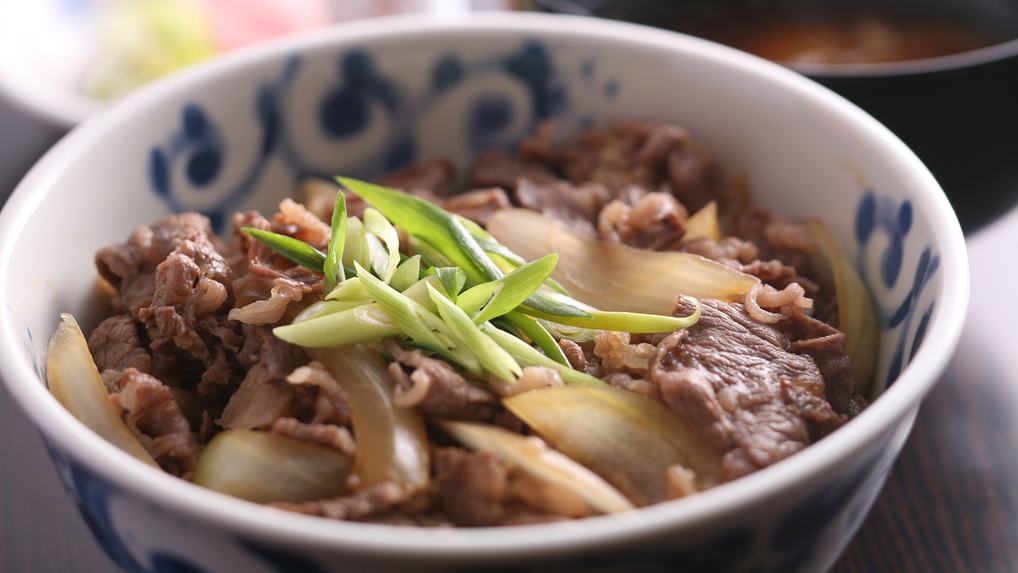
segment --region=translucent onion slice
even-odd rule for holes
[[[704,238],[717,242],[722,239],[718,218],[716,201],[712,201],[687,218],[686,223],[686,231],[682,238],[683,241],[689,241]]]
[[[202,452],[195,469],[194,482],[204,487],[239,498],[259,503],[282,502],[299,502],[334,497],[347,493],[344,481],[354,464],[351,456],[332,448],[307,443],[296,439],[269,433],[249,430],[225,430],[211,440]]]
[[[633,504],[617,490],[591,471],[559,452],[548,447],[545,442],[534,436],[525,436],[494,426],[459,422],[445,421],[437,423],[452,437],[471,449],[490,451],[501,461],[515,465],[538,479],[564,487],[583,498],[590,507],[599,513],[612,513],[633,509]]]
[[[159,466],[129,429],[111,403],[109,394],[94,363],[87,346],[87,342],[73,316],[63,312],[61,323],[49,342],[47,358],[47,380],[50,391],[65,408],[86,426],[117,447],[155,467]]]
[[[558,222],[533,211],[521,209],[507,209],[496,212],[489,223],[488,230],[498,241],[527,260],[535,260],[551,253],[559,253],[559,261],[552,276],[577,300],[602,310],[670,315],[674,308],[674,297],[679,294],[695,297],[733,301],[758,283],[758,279],[697,255],[685,253],[645,251],[618,244],[589,240],[574,233]]]
[[[568,456],[587,467],[613,485],[639,507],[668,500],[667,468],[678,463],[696,474],[695,483],[698,489],[705,489],[721,482],[720,453],[706,445],[693,426],[673,413],[663,404],[651,398],[610,386],[565,386],[531,391],[503,399],[503,404],[551,444]]]
[[[385,363],[376,352],[363,345],[352,345],[343,347],[309,350],[313,357],[322,363],[347,394],[351,411],[353,428],[358,444],[354,470],[362,485],[372,485],[386,480],[422,488],[428,485],[430,469],[429,445],[423,420],[416,410],[409,408],[396,408],[392,403],[394,381],[390,377]]]
[[[846,336],[846,351],[851,361],[850,370],[858,386],[858,393],[871,399],[877,396],[884,388],[870,388],[879,351],[880,329],[874,305],[869,292],[855,268],[843,255],[826,225],[820,220],[812,219],[803,223],[819,247],[825,260],[814,266],[823,270],[831,270],[838,306],[838,327]]]

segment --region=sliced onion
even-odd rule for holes
[[[683,241],[689,241],[703,238],[718,242],[722,239],[718,218],[716,201],[711,201],[695,213],[687,218],[686,223],[686,231],[682,238]]]
[[[574,233],[558,222],[533,211],[521,209],[507,209],[496,212],[489,222],[488,231],[501,243],[527,260],[532,261],[556,252],[560,258],[552,277],[559,281],[575,299],[601,310],[669,315],[674,311],[674,297],[679,294],[695,297],[734,301],[760,280],[698,255],[686,253],[646,251],[619,244],[589,240]]]
[[[615,387],[565,386],[531,391],[503,399],[503,404],[551,444],[571,458],[587,467],[613,485],[639,507],[669,499],[667,473],[668,467],[678,464],[694,473],[696,487],[702,490],[721,482],[720,453],[707,446],[694,427],[654,399]]]
[[[202,452],[195,469],[194,482],[198,485],[236,497],[259,503],[280,502],[299,502],[334,497],[348,493],[344,482],[353,464],[352,457],[338,450],[279,435],[249,430],[225,430],[211,440]]]
[[[803,223],[819,247],[824,260],[817,260],[817,269],[830,270],[838,304],[838,328],[846,335],[846,350],[851,362],[850,371],[857,384],[858,394],[875,398],[884,388],[870,388],[879,351],[880,329],[874,305],[869,292],[855,268],[843,255],[826,225],[820,220],[812,219]]]
[[[357,456],[353,472],[364,486],[390,481],[421,488],[427,487],[430,471],[429,445],[423,420],[416,410],[408,408],[397,408],[392,404],[394,384],[388,373],[385,363],[376,352],[361,344],[323,349],[308,349],[314,358],[320,361],[348,395],[353,428],[358,444]]]
[[[586,503],[598,513],[611,513],[634,509],[633,505],[617,490],[591,471],[559,452],[548,447],[545,442],[534,436],[524,436],[495,426],[447,421],[438,424],[454,438],[471,449],[490,451],[501,461],[515,465],[536,478],[565,488],[583,498]]]
[[[50,391],[65,408],[86,426],[114,445],[152,466],[158,467],[155,461],[129,429],[110,401],[110,397],[89,351],[86,340],[73,316],[63,312],[61,323],[49,342],[47,358],[47,380]]]

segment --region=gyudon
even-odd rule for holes
[[[208,220],[195,212],[169,216],[95,255],[101,281],[111,294],[112,313],[85,340],[68,314],[51,342],[47,375],[52,392],[85,423],[125,450],[179,477],[219,491],[293,511],[347,520],[424,525],[486,526],[542,522],[619,511],[689,495],[769,466],[833,432],[867,406],[860,389],[872,375],[876,330],[867,293],[820,223],[795,223],[747,201],[743,188],[718,177],[710,153],[677,126],[631,123],[586,132],[562,147],[552,145],[553,126],[544,126],[512,155],[497,148],[481,154],[469,174],[469,191],[456,193],[454,166],[444,159],[410,165],[373,184],[341,178],[342,187],[310,180],[269,219],[256,212],[237,214],[229,245],[214,236]]]

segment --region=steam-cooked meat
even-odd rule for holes
[[[419,412],[431,416],[467,420],[491,419],[498,401],[490,392],[470,384],[447,363],[424,355],[420,350],[407,350],[391,340],[385,340],[385,350],[396,360],[389,367],[389,372],[396,384],[393,402],[397,407],[416,407]],[[408,374],[403,367],[410,369]]]
[[[778,329],[754,321],[740,305],[705,299],[701,301],[701,318],[696,325],[670,335],[656,348],[648,378],[659,386],[662,398],[672,409],[698,427],[702,436],[715,446],[726,452],[722,465],[727,480],[769,465],[792,454],[844,424],[848,417],[832,410],[824,395],[825,383],[820,371],[809,356],[794,353],[790,342]],[[687,301],[680,299],[675,313],[685,315],[693,310]]]
[[[123,314],[111,317],[101,322],[88,338],[89,350],[101,375],[107,390],[112,393],[120,392],[120,381],[126,368],[134,368],[141,372],[148,373],[152,372],[151,357],[142,347],[135,322],[130,315]]]
[[[835,412],[853,417],[862,411],[867,405],[866,400],[858,394],[856,384],[850,373],[850,361],[845,352],[845,335],[831,326],[814,318],[802,315],[794,315],[788,319],[778,322],[777,327],[791,340],[790,351],[809,356],[817,365],[825,380],[825,395]]]
[[[401,168],[385,176],[379,181],[380,185],[408,191],[421,189],[429,191],[440,197],[444,197],[453,193],[455,181],[455,168],[452,162],[446,159],[438,159],[429,161],[418,162]]]
[[[122,415],[129,428],[161,467],[166,471],[175,475],[187,478],[191,475],[197,460],[200,448],[188,421],[182,413],[169,388],[152,376],[129,367],[123,374],[120,392],[111,395],[112,404]]]
[[[295,390],[285,379],[293,370],[308,361],[305,351],[274,336],[270,327],[244,324],[243,328],[245,336],[244,346],[236,358],[246,370],[246,374],[238,389],[232,394],[221,417],[217,422],[225,428],[258,428],[270,424],[277,418],[294,414],[297,407],[294,403]]]
[[[511,207],[507,194],[501,188],[488,188],[486,189],[476,189],[457,195],[452,196],[438,202],[439,206],[452,213],[460,215],[484,227],[495,211]]]
[[[300,440],[311,444],[330,447],[353,456],[356,450],[356,445],[350,432],[347,428],[330,424],[323,424],[319,423],[305,424],[294,418],[278,418],[271,424],[270,431],[275,434]]]
[[[272,503],[274,507],[304,514],[351,521],[363,521],[375,516],[383,515],[409,501],[413,496],[413,489],[393,482],[384,482],[365,488],[349,496],[298,503]]]
[[[502,503],[507,483],[507,473],[504,466],[489,452],[470,452],[457,448],[437,448],[434,453],[435,473],[438,486],[440,506],[456,525],[465,526],[491,526],[500,524],[505,514],[505,509]]]
[[[523,178],[517,181],[514,198],[522,206],[562,221],[576,233],[589,238],[597,238],[595,223],[602,208],[616,196],[607,186],[596,183],[587,183],[575,185],[563,180],[543,183]]]
[[[512,155],[500,148],[491,148],[480,153],[474,162],[469,183],[472,188],[497,187],[507,190],[513,190],[520,178],[525,178],[537,183],[550,183],[560,178],[548,167],[536,161],[523,159]]]

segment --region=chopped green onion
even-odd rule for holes
[[[342,258],[345,247],[347,224],[347,210],[344,192],[338,191],[331,222],[331,236],[328,246],[326,258],[323,267],[323,273],[325,277],[327,291],[331,292],[337,285],[345,280]]]
[[[342,283],[325,296],[325,300],[329,300],[358,302],[361,304],[371,303],[373,299],[364,287],[359,277],[354,277]]]
[[[338,176],[337,181],[346,188],[370,203],[391,221],[409,234],[426,242],[440,252],[454,264],[468,273],[487,280],[498,280],[503,274],[487,256],[464,225],[449,213],[431,202],[414,196],[361,181]]]
[[[428,284],[429,294],[438,307],[439,313],[458,340],[477,358],[484,370],[504,381],[511,382],[522,374],[522,369],[511,356],[476,326],[469,316],[436,289]]]
[[[402,263],[397,267],[389,282],[390,286],[400,292],[404,291],[420,279],[420,271],[421,259],[420,255],[415,255]]]
[[[370,267],[370,248],[368,243],[367,234],[361,221],[355,217],[348,217],[344,252],[342,254],[342,260],[344,265],[351,267],[355,267],[355,262]]]
[[[588,385],[607,385],[604,381],[585,373],[560,364],[518,338],[487,323],[480,326],[481,330],[512,356],[521,367],[534,366],[542,366],[556,369],[565,384]]]
[[[525,264],[514,271],[495,281],[483,283],[473,287],[461,295],[457,305],[474,318],[475,324],[481,324],[511,311],[528,299],[545,281],[554,269],[558,255],[550,254],[536,261]]]
[[[326,260],[326,255],[304,242],[294,238],[279,234],[250,227],[245,227],[241,229],[266,245],[275,252],[292,261],[313,271],[320,273],[324,272],[323,264]]]
[[[317,315],[301,322],[274,328],[273,332],[277,337],[296,345],[314,348],[322,348],[347,345],[380,339],[402,333],[402,329],[379,304],[369,304],[321,316]]]
[[[372,258],[372,264],[376,274],[388,284],[396,270],[400,260],[399,247],[399,238],[396,230],[393,226],[378,210],[371,208],[366,208],[363,221],[366,232],[377,237],[384,243],[387,250],[387,258],[383,268],[379,268]]]
[[[399,325],[406,334],[417,341],[442,350],[448,350],[449,346],[434,333],[441,319],[411,299],[387,285],[379,279],[363,271],[359,263],[355,263],[355,267],[359,274],[362,284],[366,290],[375,300],[392,318],[395,323]]]
[[[528,337],[551,359],[565,366],[572,368],[562,349],[552,336],[537,320],[516,311],[511,311],[505,314],[505,318],[522,331]]]
[[[677,317],[636,313],[618,312],[590,311],[591,318],[562,317],[553,315],[531,308],[521,307],[520,311],[530,316],[566,325],[601,330],[610,330],[634,333],[659,333],[670,332],[691,326],[697,322],[700,316],[701,310],[699,301],[690,297],[686,297],[695,302],[696,306],[696,311],[688,317]]]

